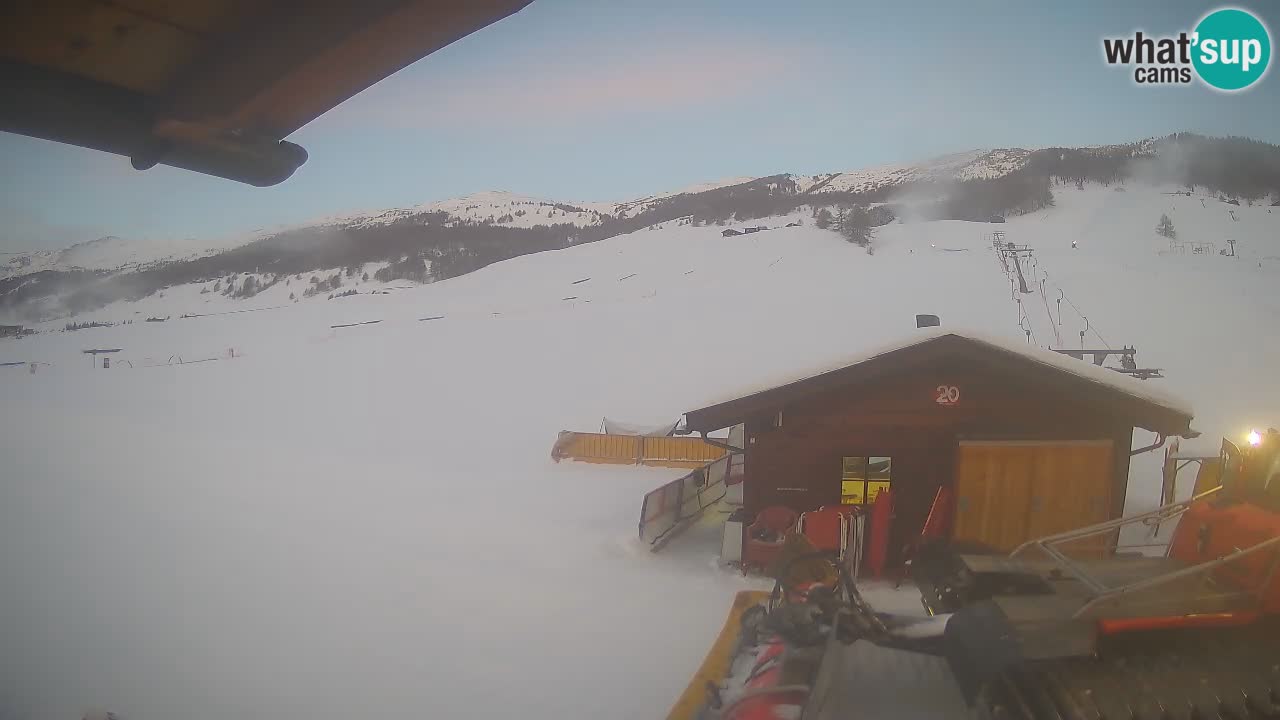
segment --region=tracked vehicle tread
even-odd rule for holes
[[[1276,623],[1268,622],[1238,629],[1150,631],[1103,638],[1096,657],[1032,661],[1013,666],[983,684],[976,701],[983,716],[1001,720],[1060,718],[1067,720],[1182,720],[1280,718],[1280,636]]]

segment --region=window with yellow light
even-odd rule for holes
[[[890,488],[892,480],[892,459],[886,456],[844,456],[842,460],[841,489],[841,505],[861,505],[874,503],[880,492]]]

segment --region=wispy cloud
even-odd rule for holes
[[[557,58],[474,70],[461,74],[445,74],[433,68],[392,78],[335,111],[336,119],[347,124],[371,123],[393,127],[512,125],[595,122],[621,116],[668,112],[739,99],[776,83],[787,70],[802,68],[815,53],[796,47],[781,53],[775,41],[764,50],[753,41],[703,40],[690,39],[642,47],[643,53],[600,50],[592,54],[578,48]]]

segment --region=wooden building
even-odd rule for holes
[[[750,392],[686,413],[688,428],[703,433],[745,423],[745,465],[744,508],[752,515],[771,504],[803,511],[836,504],[869,504],[883,488],[893,488],[895,515],[890,535],[890,563],[920,531],[939,486],[953,488],[951,527],[954,537],[1007,551],[1025,540],[1122,515],[1135,427],[1155,432],[1160,443],[1168,436],[1194,437],[1189,410],[1140,381],[1048,351],[932,329],[918,331],[906,342],[865,358]]]

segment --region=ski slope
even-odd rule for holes
[[[651,718],[663,716],[715,637],[734,592],[753,582],[717,567],[714,548],[675,545],[654,556],[634,540],[641,495],[681,471],[551,462],[547,456],[559,429],[593,430],[603,416],[656,425],[743,386],[861,353],[912,333],[915,313],[939,313],[945,325],[1025,342],[1008,281],[989,247],[992,229],[1037,249],[1032,281],[1046,276],[1047,295],[1022,296],[1030,325],[1042,346],[1058,331],[1074,348],[1083,322],[1065,307],[1058,327],[1055,299],[1060,288],[1111,346],[1137,345],[1139,364],[1165,368],[1160,387],[1189,401],[1210,452],[1222,435],[1280,423],[1280,391],[1272,381],[1280,344],[1271,329],[1280,307],[1280,216],[1267,207],[1235,207],[1131,185],[1125,189],[1055,187],[1056,207],[997,225],[958,222],[896,223],[880,229],[874,256],[813,225],[807,213],[764,221],[771,228],[799,218],[805,225],[722,239],[719,227],[673,226],[515,259],[432,285],[346,283],[368,295],[289,302],[308,276],[242,301],[184,286],[77,318],[134,323],[38,336],[0,342],[0,361],[41,361],[39,370],[0,368],[3,481],[0,493],[0,718],[73,718],[90,706],[108,708],[126,718],[397,718],[410,717]],[[1154,229],[1161,212],[1172,217],[1180,239],[1207,243],[1235,237],[1240,258],[1172,254]],[[1157,452],[1134,461],[1129,509],[1150,507],[1159,483]],[[118,348],[110,370],[92,367],[84,348]]]

